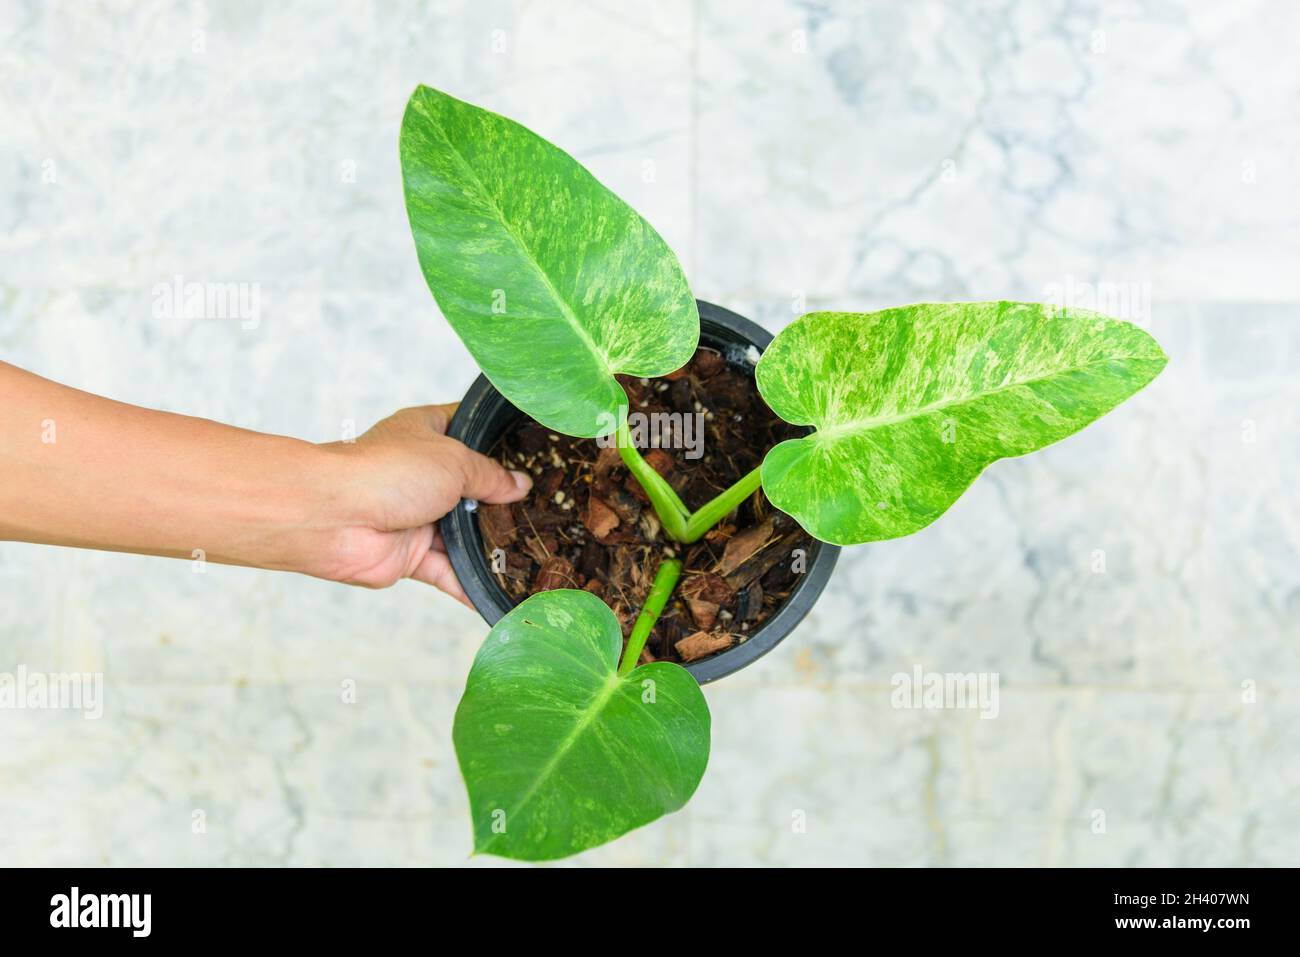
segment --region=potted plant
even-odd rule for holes
[[[993,460],[1032,452],[1079,430],[1151,382],[1168,360],[1154,340],[1135,326],[1096,314],[1014,302],[909,305],[871,313],[815,312],[799,317],[773,339],[726,311],[695,301],[675,255],[651,226],[563,151],[510,120],[422,86],[409,100],[399,140],[406,204],[420,264],[439,307],[484,372],[451,426],[453,435],[541,477],[521,515],[464,505],[441,525],[460,580],[492,628],[473,663],[452,734],[471,805],[475,851],[528,860],[554,859],[596,846],[685,805],[703,775],[709,752],[710,716],[699,684],[748,663],[776,643],[813,604],[840,546],[907,536],[934,521]],[[696,417],[709,451],[677,448],[677,459],[643,434],[643,416],[674,407]],[[673,443],[689,438],[686,418],[669,422]],[[610,550],[637,558],[613,568]]]

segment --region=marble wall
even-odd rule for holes
[[[1182,865],[1300,862],[1300,510],[1297,506],[1300,305],[1300,74],[1293,67],[1300,6],[1283,2],[868,2],[713,0],[658,2],[41,3],[7,1],[0,16],[0,357],[48,376],[119,399],[325,441],[406,405],[458,398],[475,374],[470,358],[438,315],[414,260],[402,202],[395,141],[406,96],[421,81],[512,116],[566,148],[646,215],[679,253],[696,293],[778,329],[803,308],[863,309],[917,300],[1095,297],[1158,336],[1172,360],[1155,384],[1098,425],[1040,454],[994,465],[942,521],[909,539],[852,549],[806,624],[761,664],[706,689],[715,720],[711,769],[687,810],[574,860],[573,864]],[[103,720],[68,712],[0,711],[0,864],[471,864],[467,810],[450,742],[451,716],[484,627],[474,614],[414,582],[375,593],[282,574],[0,543],[0,667],[103,672]],[[1000,677],[999,713],[894,708],[891,679],[918,666],[928,672],[986,672]],[[175,278],[258,284],[258,322],[155,318],[154,288]]]

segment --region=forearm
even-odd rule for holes
[[[0,539],[134,552],[320,573],[308,565],[315,550],[325,554],[340,523],[335,476],[322,474],[334,468],[339,457],[309,443],[240,429],[205,420],[135,407],[69,388],[0,362]]]

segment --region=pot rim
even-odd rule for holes
[[[709,657],[682,665],[702,684],[719,679],[752,664],[786,638],[813,607],[827,583],[838,558],[840,547],[814,539],[807,567],[784,602],[763,624],[741,643]],[[491,627],[515,606],[490,572],[474,514],[478,503],[463,499],[438,523],[444,544],[458,579],[474,607]],[[504,415],[522,415],[481,373],[471,386],[448,427],[447,435],[481,452],[498,437],[493,425]],[[773,335],[755,323],[731,311],[698,299],[702,342],[707,338],[724,345],[752,346],[761,353],[771,343]]]

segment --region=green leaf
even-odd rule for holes
[[[616,672],[622,637],[617,618],[601,600],[584,591],[553,590],[531,596],[496,623],[476,657],[454,722],[453,739],[470,800],[476,852],[526,860],[556,859],[596,846],[682,807],[694,792],[708,763],[711,716],[696,680],[682,667],[663,661],[637,667],[620,679]]]
[[[868,313],[807,313],[781,332],[764,353],[755,371],[761,395],[785,421],[817,428],[811,436],[781,443],[768,452],[762,466],[762,485],[772,504],[794,516],[811,535],[837,545],[900,537],[922,529],[949,508],[987,465],[1000,458],[1023,455],[1073,434],[1138,391],[1158,374],[1168,360],[1152,337],[1130,324],[1078,309],[1063,317],[1050,306],[1008,302],[915,305]]]
[[[613,432],[626,397],[613,375],[659,376],[680,368],[692,357],[700,334],[697,307],[676,257],[651,226],[565,152],[513,121],[422,86],[410,97],[401,128],[400,153],[407,209],[421,268],[440,308],[488,378],[511,402],[553,430],[589,438]]]

